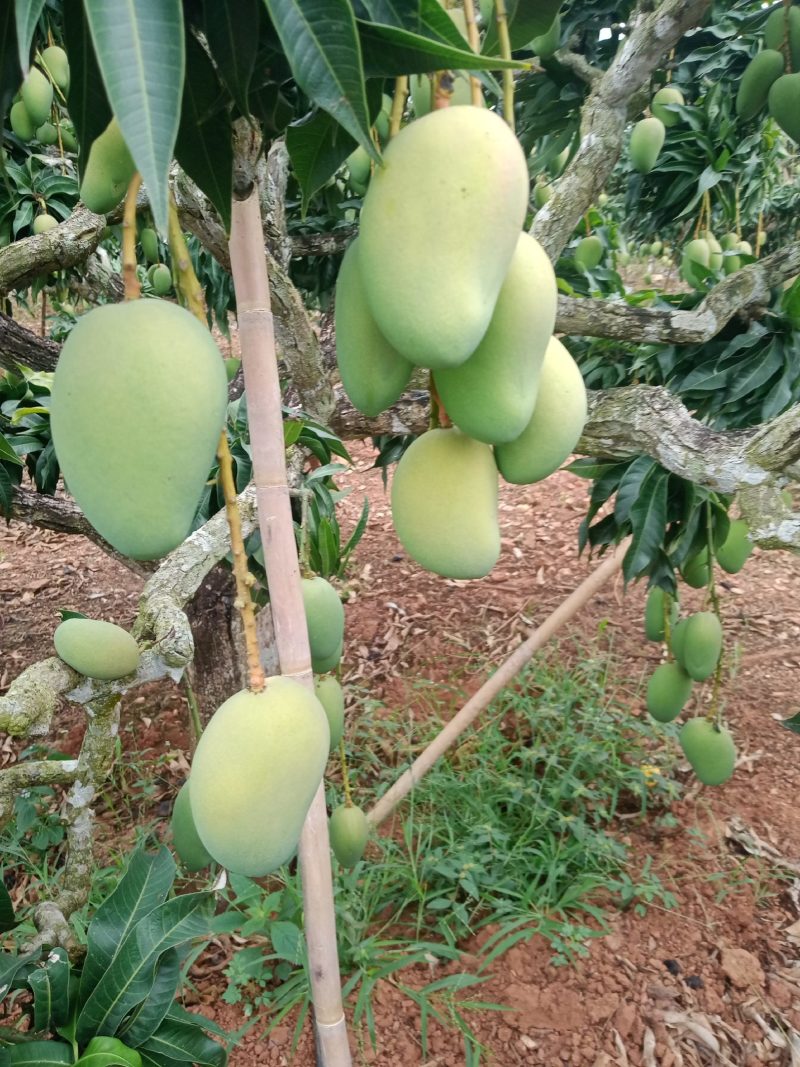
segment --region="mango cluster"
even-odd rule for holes
[[[737,114],[746,121],[757,116],[766,106],[771,116],[786,134],[800,144],[800,7],[782,5],[769,14],[764,27],[764,47],[748,64],[741,79],[736,101]]]
[[[726,233],[719,241],[709,229],[699,231],[698,236],[689,241],[683,248],[681,264],[681,275],[688,284],[695,285],[699,282],[707,270],[716,271],[722,270],[727,276],[742,267],[742,256],[753,256],[752,246],[733,232]],[[697,267],[705,268],[699,273]]]
[[[629,153],[631,164],[636,171],[643,174],[649,173],[655,166],[665,141],[667,128],[678,124],[681,120],[679,113],[670,109],[670,105],[682,105],[686,102],[680,89],[672,85],[667,85],[656,92],[651,101],[650,107],[651,115],[635,124],[632,131],[629,146]]]
[[[335,316],[337,354],[342,383],[355,407],[373,417],[398,400],[417,367],[432,371],[432,388],[452,425],[433,429],[416,440],[399,461],[392,488],[392,514],[398,537],[410,555],[426,569],[450,578],[477,578],[488,574],[499,556],[500,539],[497,515],[498,473],[519,485],[550,475],[574,449],[586,419],[586,394],[580,372],[564,346],[552,336],[556,310],[556,286],[553,268],[539,244],[521,229],[528,207],[529,181],[525,155],[513,134],[496,114],[474,106],[433,111],[404,128],[386,147],[383,166],[376,169],[363,204],[360,233],[344,257],[337,287]]]
[[[9,115],[9,123],[14,134],[25,143],[37,142],[44,146],[55,146],[60,142],[64,149],[70,151],[78,150],[73,126],[64,119],[62,107],[69,89],[70,73],[68,58],[64,50],[56,45],[51,45],[36,55],[36,64],[31,67],[12,103]]]

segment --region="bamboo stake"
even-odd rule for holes
[[[122,269],[125,299],[130,300],[139,298],[141,290],[136,271],[136,256],[135,252],[136,236],[136,204],[138,191],[141,184],[141,175],[136,171],[129,184],[125,200],[122,227]]]
[[[468,37],[468,42],[473,52],[480,52],[480,43],[475,11],[474,0],[465,0],[463,5]],[[470,76],[471,102],[473,106],[481,106],[482,102],[481,87],[479,79],[473,75]]]
[[[511,60],[511,49],[505,0],[496,0],[495,10],[501,57],[505,60]],[[515,132],[514,99],[514,80],[513,71],[507,68],[503,70],[503,117],[512,132]]]
[[[527,637],[467,702],[367,814],[368,821],[374,826],[386,819],[436,762],[490,703],[562,626],[574,616],[620,568],[629,543],[627,539],[552,612],[550,616]]]
[[[286,472],[280,389],[259,201],[255,190],[245,201],[234,200],[230,244],[231,266],[237,302],[240,342],[247,394],[253,465],[261,532],[277,649],[282,673],[313,689],[308,638]],[[303,886],[305,927],[319,1067],[351,1067],[351,1058],[341,997],[327,821],[324,788],[321,784],[309,811],[300,841],[299,854]]]

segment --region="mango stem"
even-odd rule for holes
[[[137,276],[135,247],[136,241],[136,210],[138,190],[141,184],[141,175],[136,171],[129,183],[126,194],[122,226],[122,268],[125,300],[131,300],[138,299],[141,294],[141,287]]]

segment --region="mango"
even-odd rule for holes
[[[773,83],[768,93],[768,104],[770,113],[782,130],[797,143],[800,143],[800,73],[795,74],[784,74]]]
[[[667,85],[656,92],[652,98],[650,107],[652,115],[660,120],[666,128],[679,124],[682,120],[679,114],[668,110],[667,105],[684,104],[685,100],[681,90],[673,85]]]
[[[650,256],[657,257],[661,254],[663,248],[663,244],[660,240],[656,240],[650,244],[649,249]]]
[[[591,270],[599,265],[603,257],[604,251],[604,247],[600,238],[595,235],[583,237],[579,242],[574,253],[574,258],[579,267],[585,270]]]
[[[343,641],[345,617],[342,601],[333,586],[325,579],[319,576],[301,579],[302,593],[307,625],[310,650],[312,658],[324,659],[334,654]]]
[[[106,621],[81,618],[70,618],[60,623],[54,634],[54,644],[58,656],[73,669],[88,677],[103,680],[118,679],[137,671],[140,655],[138,646],[132,635],[122,628]]]
[[[167,294],[172,287],[172,275],[170,269],[164,264],[155,264],[152,271],[149,275],[150,282],[157,296],[163,296]]]
[[[296,849],[304,820],[321,781],[330,748],[329,728],[323,707],[311,691],[288,677],[271,677],[262,691],[240,691],[226,701],[213,715],[198,742],[189,779],[191,811],[200,841],[213,859],[232,872],[252,877],[263,877],[290,860]]]
[[[739,256],[728,252],[723,254],[723,262],[722,264],[723,270],[726,276],[732,274],[741,268],[741,260]]]
[[[629,149],[630,160],[634,169],[640,173],[645,174],[651,171],[655,165],[664,143],[666,132],[664,124],[658,117],[649,117],[636,123],[631,134]]]
[[[78,148],[78,142],[73,128],[63,123],[61,125],[61,143],[65,151],[77,152]]]
[[[191,809],[189,781],[183,784],[177,795],[173,808],[170,827],[174,849],[184,867],[191,873],[205,868],[213,861],[198,835]]]
[[[379,139],[382,145],[388,140],[389,134],[390,120],[393,101],[389,95],[385,93],[382,96],[381,109],[374,123]]]
[[[384,154],[384,166],[376,169],[362,208],[359,255],[367,300],[381,333],[394,348],[413,364],[434,369],[462,364],[477,347],[487,329],[518,240],[527,209],[529,187],[527,162],[518,141],[496,113],[472,107],[438,110],[408,125],[390,142]]]
[[[70,492],[96,530],[122,554],[138,559],[158,559],[176,547],[188,533],[213,461],[227,406],[227,383],[223,360],[209,332],[186,310],[168,302],[150,299],[100,306],[81,316],[62,348],[52,385],[51,428],[56,453]]]
[[[714,672],[722,652],[722,630],[719,619],[713,612],[704,611],[689,615],[682,647],[682,663],[688,675],[696,681],[703,681]]]
[[[753,545],[749,538],[749,527],[745,520],[741,519],[731,521],[726,539],[716,550],[716,558],[723,570],[730,574],[736,574],[740,572],[752,551]]]
[[[745,240],[741,240],[738,244],[738,250],[741,254],[749,256],[753,256],[753,250],[751,244]]]
[[[777,51],[785,54],[785,47],[788,43],[788,49],[791,60],[791,70],[800,71],[800,9],[793,5],[788,7],[782,6],[773,11],[766,20],[764,27],[764,41],[767,49]]]
[[[50,118],[53,101],[53,88],[51,83],[45,75],[36,67],[32,67],[22,84],[20,91],[21,98],[34,126],[38,127]]]
[[[713,270],[720,270],[723,264],[723,250],[721,245],[710,230],[704,230],[700,232],[700,238],[704,240],[708,246],[709,250],[709,267]]]
[[[698,779],[705,785],[720,785],[729,779],[734,771],[736,759],[736,749],[732,734],[726,727],[719,727],[703,718],[694,718],[686,722],[682,727],[679,734],[679,740],[685,756]]]
[[[647,711],[657,722],[667,723],[673,721],[680,713],[690,697],[693,681],[677,662],[664,662],[657,667],[650,678],[647,689]]]
[[[58,140],[58,133],[56,127],[50,122],[45,122],[35,130],[35,135],[40,144],[47,146],[51,146],[56,144]]]
[[[316,674],[326,674],[336,669],[340,663],[343,652],[343,641],[341,641],[335,650],[330,654],[326,656],[314,656],[313,652],[311,657],[312,669]]]
[[[36,126],[22,101],[19,101],[11,106],[9,116],[9,120],[12,131],[20,140],[27,143],[33,140],[36,134]]]
[[[487,331],[473,354],[460,366],[434,372],[435,383],[446,410],[453,422],[466,434],[480,441],[495,444],[512,441],[520,436],[530,420],[535,406],[541,368],[555,322],[557,299],[556,279],[550,260],[537,241],[525,232],[519,235],[515,253],[502,287]]]
[[[109,212],[120,203],[135,171],[135,165],[122,136],[117,120],[113,118],[103,132],[91,145],[80,189],[81,200],[89,210],[102,214]]]
[[[568,145],[549,162],[548,166],[548,170],[554,178],[560,176],[563,172],[569,159],[570,151],[570,146]]]
[[[553,22],[547,31],[543,34],[533,39],[529,46],[535,55],[542,59],[551,58],[560,46],[561,30],[560,15],[557,13]]]
[[[41,55],[41,60],[44,67],[63,94],[67,95],[70,85],[70,71],[68,58],[66,52],[59,46],[53,45],[44,49]]]
[[[353,405],[369,417],[373,417],[392,405],[403,393],[411,377],[414,368],[381,334],[366,301],[361,273],[357,238],[348,248],[343,258],[336,285],[335,313],[335,332],[337,361],[343,386]]]
[[[330,733],[330,746],[331,752],[338,746],[344,731],[344,695],[341,684],[333,675],[315,678],[315,694],[323,707],[328,721]]]
[[[363,187],[369,182],[371,171],[371,158],[368,153],[363,147],[359,145],[346,160],[350,182],[354,181],[359,185]]]
[[[543,181],[535,183],[534,190],[534,202],[537,209],[542,208],[550,199],[552,195],[552,190],[549,184]]]
[[[401,457],[395,472],[391,490],[392,517],[396,533],[406,552],[425,569],[449,578],[465,579],[482,577],[489,573],[499,557],[500,541],[497,513],[498,479],[491,448],[463,434],[457,429],[433,429],[416,439]]]
[[[667,605],[670,615],[670,623],[672,628],[677,623],[679,608],[678,601],[663,589],[653,585],[648,594],[645,611],[645,632],[648,640],[661,641],[665,640],[665,629],[664,625],[665,605]]]
[[[32,232],[36,235],[46,232],[58,226],[58,220],[52,216],[46,213],[41,213],[34,218],[32,225]]]
[[[151,228],[145,227],[140,231],[139,240],[144,258],[149,264],[158,263],[159,259],[159,246],[157,233]]]
[[[704,588],[708,584],[710,576],[710,558],[707,547],[686,561],[680,571],[685,583],[694,588]]]
[[[746,121],[756,116],[766,106],[769,91],[774,82],[785,72],[785,59],[780,51],[768,48],[756,55],[746,67],[741,79],[736,99],[736,111],[740,118]]]
[[[354,867],[363,856],[368,839],[369,825],[366,816],[361,809],[353,805],[341,805],[332,812],[329,819],[329,832],[331,848],[342,867]]]
[[[701,272],[695,270],[696,266],[710,269],[711,259],[711,249],[707,240],[699,237],[688,242],[683,251],[681,265],[681,275],[688,284],[694,285],[701,280]]]
[[[518,438],[512,442],[498,446],[495,451],[497,466],[506,481],[516,484],[528,484],[545,478],[557,470],[573,451],[583,430],[587,414],[587,396],[581,373],[571,355],[558,339],[551,337],[540,374],[538,395],[531,420]]]
[[[685,668],[684,659],[684,651],[686,634],[690,617],[686,617],[676,623],[671,632],[670,648],[678,663]]]

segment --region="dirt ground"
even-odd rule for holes
[[[743,646],[739,672],[729,689],[727,712],[741,756],[733,781],[718,789],[701,789],[682,771],[685,787],[673,810],[676,826],[659,828],[652,820],[619,821],[615,829],[636,855],[655,857],[658,875],[678,899],[678,907],[609,913],[610,933],[588,942],[589,956],[568,967],[551,966],[552,948],[539,936],[514,947],[494,964],[479,999],[506,1005],[510,1011],[470,1014],[470,1022],[495,1066],[573,1067],[800,1064],[800,820],[796,800],[800,787],[800,740],[778,723],[799,711],[800,559],[756,551],[743,573],[722,583],[726,632]],[[341,482],[354,490],[343,506],[342,526],[351,528],[367,493],[372,506],[369,528],[351,563],[344,679],[359,683],[396,716],[425,714],[414,678],[440,683],[457,674],[461,688],[476,688],[484,676],[479,669],[465,676],[465,664],[495,664],[597,565],[576,555],[576,532],[584,511],[586,483],[565,472],[530,488],[504,487],[501,497],[502,559],[490,577],[477,583],[446,581],[424,573],[404,556],[392,530],[388,501],[366,445],[355,446],[355,468]],[[0,528],[0,693],[24,666],[49,653],[58,608],[70,607],[128,625],[133,621],[142,580],[85,540],[12,524]],[[187,719],[182,692],[167,682],[127,696],[123,706],[123,747],[153,754],[156,813],[165,816],[187,765]],[[379,986],[376,1002],[377,1052],[363,1033],[351,1037],[358,1064],[456,1067],[465,1061],[460,1034],[434,1025],[427,1060],[422,1057],[417,1009],[388,980]],[[640,586],[624,590],[621,579],[610,582],[565,629],[565,636],[596,642],[601,621],[607,620],[632,693],[658,660],[659,650],[641,639],[644,593]],[[315,1063],[308,1025],[293,1061],[287,1056],[292,1026],[287,1020],[266,1039],[259,1024],[240,1041],[231,1058],[232,1067]],[[222,945],[212,945],[196,969],[200,1008],[231,1030],[243,1024],[241,1009],[221,1003],[226,959]],[[69,751],[80,741],[81,719],[67,709],[52,744]],[[470,970],[490,929],[464,947],[457,970]],[[689,608],[701,600],[691,589],[683,598]],[[0,748],[3,763],[13,759],[13,745]],[[641,698],[632,702],[631,715],[643,714]]]

